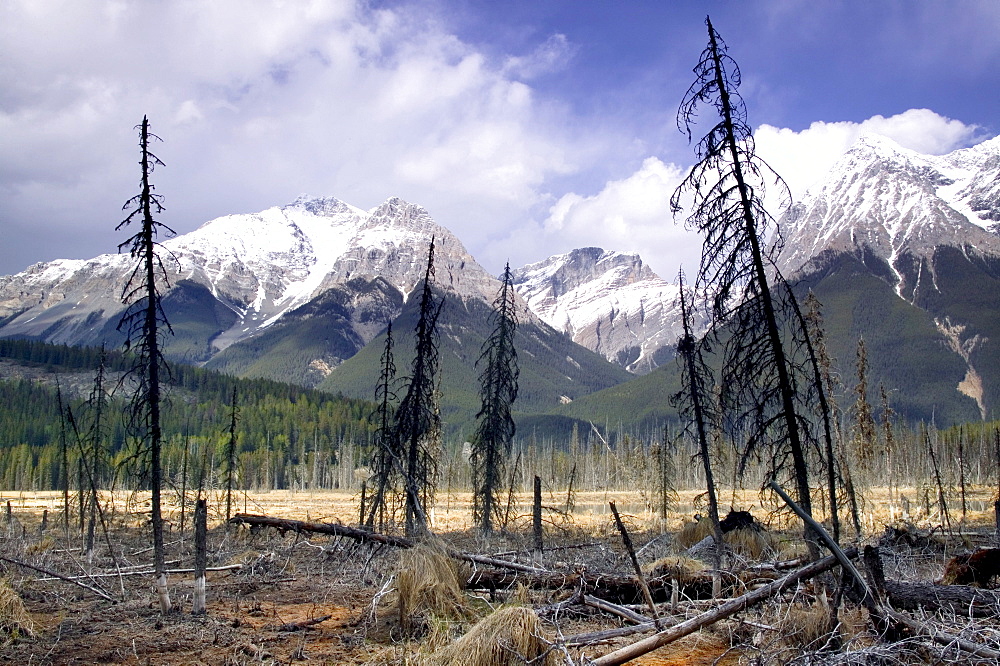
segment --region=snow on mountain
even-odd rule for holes
[[[221,349],[253,335],[331,287],[358,277],[380,278],[406,295],[424,276],[429,238],[435,237],[436,284],[463,297],[477,297],[492,301],[498,282],[479,266],[452,232],[436,224],[422,207],[394,198],[367,212],[335,199],[301,197],[293,203],[252,214],[231,215],[213,220],[190,233],[163,241],[162,259],[172,285],[186,279],[202,286],[237,315],[237,323],[213,340],[214,348]],[[59,260],[33,266],[18,275],[0,277],[0,319],[3,335],[23,335],[70,343],[81,341],[122,308],[119,298],[133,260],[126,255],[104,255],[88,261]]]
[[[1000,256],[1000,237],[990,231],[1000,217],[1000,137],[941,156],[924,155],[901,147],[889,139],[874,134],[862,137],[834,166],[824,181],[814,187],[784,215],[780,222],[785,238],[785,248],[778,263],[786,275],[808,268],[824,251],[852,251],[865,248],[886,261],[897,276],[897,289],[901,296],[904,285],[901,261],[930,257],[939,246],[946,245],[970,251]]]
[[[635,372],[648,372],[673,355],[673,347],[681,331],[678,287],[660,278],[636,254],[624,254],[592,247],[575,250],[514,270],[515,288],[539,317],[554,328],[566,333],[576,342]]]

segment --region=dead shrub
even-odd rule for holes
[[[456,641],[428,656],[424,662],[429,666],[522,666],[527,663],[548,666],[556,663],[553,651],[547,654],[548,644],[542,636],[541,624],[533,609],[517,606],[510,606],[499,609],[475,625],[463,636]]]
[[[813,604],[796,603],[790,606],[783,614],[778,624],[784,642],[787,646],[813,650],[820,648],[830,638],[830,631],[833,626],[832,621],[832,610],[825,595],[820,595]]]
[[[428,615],[448,619],[461,619],[468,614],[467,602],[462,592],[463,582],[467,578],[464,566],[446,554],[444,547],[437,541],[425,541],[410,549],[402,551],[399,558],[399,567],[396,577],[397,602],[400,625],[407,636],[414,636],[418,628],[425,626]]]
[[[30,615],[25,608],[20,596],[11,588],[8,581],[0,578],[0,647],[4,647],[17,640],[24,638],[34,638],[34,623]]]
[[[677,543],[684,548],[690,548],[715,532],[709,519],[701,519],[694,522],[689,522],[685,523],[677,535]]]
[[[682,586],[699,582],[712,574],[703,561],[683,556],[667,556],[654,561],[647,566],[645,572],[647,577],[654,578],[666,577],[677,580]]]
[[[776,550],[774,540],[768,532],[752,527],[733,530],[724,534],[724,543],[735,553],[748,559],[760,560],[766,555],[773,555]]]
[[[47,552],[53,549],[56,544],[55,540],[49,536],[45,536],[38,541],[29,545],[24,551],[28,554],[39,554]]]

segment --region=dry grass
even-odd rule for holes
[[[572,518],[575,527],[596,532],[614,528],[608,502],[614,500],[620,512],[631,517],[630,528],[655,532],[679,532],[696,513],[704,513],[703,490],[681,490],[678,499],[666,520],[649,510],[641,492],[634,490],[578,491]],[[254,491],[239,494],[236,510],[287,518],[356,524],[360,492],[320,490],[314,491],[288,490]],[[892,503],[887,488],[865,489],[865,509],[862,519],[866,533],[879,534],[885,526],[908,521],[919,528],[939,524],[941,519],[937,515],[928,516],[918,501],[919,493],[915,488],[894,489]],[[50,530],[57,526],[62,507],[62,494],[57,491],[0,491],[0,505],[10,500],[16,517],[31,530],[40,523],[42,511],[48,508]],[[734,506],[751,512],[770,531],[799,525],[789,512],[778,513],[770,495],[763,495],[755,489],[724,491],[725,506]],[[432,526],[436,532],[461,532],[473,528],[471,511],[472,497],[468,492],[439,493],[431,512]],[[993,523],[992,487],[979,486],[969,489],[969,510],[964,525],[988,525]],[[175,525],[179,524],[180,507],[174,495],[164,494],[165,517]],[[515,512],[525,518],[531,515],[531,493],[522,493],[517,496]],[[565,490],[545,491],[543,503],[552,506],[562,506]],[[130,494],[132,511],[148,510],[148,493]],[[219,496],[210,496],[210,520],[220,520],[219,507],[225,507]],[[114,506],[125,507],[126,493],[117,493]],[[850,522],[845,509],[840,518],[845,526]],[[816,518],[827,520],[820,508],[815,508]]]
[[[401,552],[396,577],[396,598],[400,625],[407,636],[414,636],[426,623],[430,616],[456,620],[466,617],[468,613],[467,601],[462,591],[462,583],[467,577],[464,566],[447,555],[442,543],[432,540],[426,540],[415,547]]]
[[[476,624],[460,639],[428,656],[424,662],[429,666],[523,666],[526,662],[542,666],[556,663],[553,652],[546,653],[549,643],[543,638],[541,622],[534,611],[526,607],[510,606],[498,610]]]
[[[677,581],[682,585],[692,584],[711,574],[705,563],[699,560],[683,556],[667,556],[652,562],[645,567],[645,573],[650,577],[668,577]]]
[[[787,607],[784,611],[777,625],[786,646],[814,650],[818,649],[829,640],[832,626],[832,610],[825,596],[821,595],[812,603],[797,603]]]
[[[0,579],[0,647],[5,647],[14,641],[24,638],[30,638],[35,636],[33,619],[26,609],[19,595],[11,587],[7,580]]]
[[[731,551],[743,557],[753,559],[760,559],[767,555],[774,555],[779,549],[779,541],[767,531],[750,528],[742,528],[728,532],[723,535],[724,542]],[[679,546],[686,549],[690,548],[708,537],[714,535],[710,520],[704,519],[695,522],[685,523],[675,540]]]

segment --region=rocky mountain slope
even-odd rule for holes
[[[440,319],[442,357],[459,362],[446,379],[445,406],[459,422],[477,409],[475,364],[489,324],[489,307],[501,283],[479,266],[457,238],[418,206],[394,198],[367,212],[336,200],[301,198],[294,203],[253,214],[228,216],[208,222],[194,232],[162,242],[170,286],[165,290],[164,307],[175,335],[165,337],[167,356],[244,377],[262,377],[371,398],[378,354],[372,367],[336,370],[375,339],[378,350],[387,321],[407,316],[408,296],[423,278],[431,237],[435,242],[434,289],[446,303]],[[104,255],[88,261],[59,261],[37,265],[20,274],[0,278],[0,336],[23,337],[57,343],[118,346],[121,338],[116,328],[122,307],[119,298],[132,262],[127,255]],[[627,379],[628,374],[545,324],[519,299],[518,310],[524,350],[521,360],[529,411],[538,411]],[[401,375],[406,373],[409,349],[398,348]],[[397,324],[397,337],[406,338],[405,324]]]
[[[570,336],[574,341],[635,373],[646,373],[673,357],[675,345],[681,330],[677,286],[660,278],[635,254],[624,254],[592,247],[580,249],[514,270],[516,289],[536,314],[546,323]]]
[[[802,293],[811,288],[824,304],[828,340],[846,384],[852,383],[854,349],[863,335],[872,365],[870,386],[885,385],[905,418],[942,423],[997,416],[1000,396],[1000,137],[944,156],[920,155],[874,135],[863,138],[779,221],[786,244],[778,265]],[[442,323],[443,358],[461,365],[453,390],[463,410],[474,410],[475,361],[498,282],[476,263],[459,241],[418,206],[394,198],[367,212],[334,199],[300,199],[286,206],[213,220],[194,232],[164,242],[171,285],[164,304],[176,334],[168,342],[170,356],[245,376],[268,377],[367,397],[386,321],[407,315],[407,297],[422,277],[429,239],[437,239],[435,288],[446,302]],[[630,373],[647,374],[671,358],[679,327],[675,287],[652,272],[637,255],[584,248],[515,270],[523,335],[522,375],[532,386],[530,411],[540,412],[561,402],[578,401],[562,409],[568,414],[586,407],[586,393],[621,383]],[[0,334],[71,344],[116,344],[119,298],[130,263],[128,256],[106,255],[87,261],[54,261],[0,279]],[[615,393],[641,401],[652,392],[622,388]],[[408,361],[404,340],[398,350],[402,374]],[[613,410],[613,397],[594,395]],[[621,417],[643,411],[633,405]]]
[[[203,362],[237,342],[254,337],[290,313],[335,287],[353,305],[349,331],[363,345],[383,328],[387,317],[399,313],[400,302],[372,297],[366,283],[376,278],[387,288],[405,296],[422,277],[429,238],[436,237],[438,282],[462,297],[492,298],[496,281],[479,266],[454,235],[435,223],[423,208],[394,198],[367,212],[334,199],[301,198],[294,203],[253,214],[231,215],[210,221],[192,233],[163,241],[164,261],[172,287],[168,299],[182,300],[173,309],[183,321],[195,303],[216,311],[206,331],[183,352],[188,361]],[[68,344],[94,344],[110,335],[106,324],[121,311],[120,295],[132,260],[126,255],[104,255],[88,261],[61,260],[33,266],[19,275],[0,277],[0,335],[32,337]],[[200,348],[189,348],[198,341]]]
[[[778,262],[786,275],[795,275],[830,304],[829,325],[842,359],[853,358],[850,346],[864,335],[881,381],[928,421],[947,404],[949,413],[987,418],[1000,406],[1000,306],[1000,237],[996,221],[1000,216],[1000,137],[941,156],[920,155],[879,136],[866,136],[844,155],[821,184],[815,187],[780,220],[787,244]]]

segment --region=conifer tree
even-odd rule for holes
[[[152,498],[151,516],[156,587],[162,614],[171,610],[166,574],[161,503],[162,472],[161,463],[162,441],[161,416],[163,383],[169,376],[169,369],[162,352],[162,335],[173,332],[162,307],[161,285],[169,287],[166,271],[160,256],[161,249],[156,239],[161,232],[172,237],[174,230],[155,220],[154,215],[163,212],[162,196],[155,193],[150,178],[156,166],[165,166],[150,150],[150,141],[160,139],[149,131],[149,120],[145,116],[139,128],[141,174],[140,193],[128,200],[123,208],[129,214],[115,229],[120,230],[134,223],[138,224],[138,230],[127,240],[119,245],[119,251],[127,246],[136,264],[127,281],[122,293],[122,302],[127,306],[117,327],[125,336],[123,351],[133,359],[132,366],[122,380],[122,386],[129,386],[132,392],[126,415],[128,427],[139,443],[137,458],[148,475]]]
[[[499,496],[506,473],[506,462],[509,457],[516,428],[511,413],[511,407],[517,397],[519,371],[514,340],[517,327],[516,305],[512,274],[508,263],[501,278],[501,287],[494,302],[490,318],[492,332],[484,343],[477,365],[483,365],[479,378],[481,407],[476,417],[479,421],[473,438],[471,456],[474,496],[474,522],[478,523],[482,533],[487,536],[493,532],[493,519],[502,515]]]
[[[738,91],[741,80],[740,70],[708,18],[709,43],[694,70],[697,78],[685,95],[678,113],[678,127],[691,138],[700,107],[709,106],[719,117],[696,146],[698,162],[672,196],[671,205],[675,213],[683,209],[682,200],[693,197],[688,225],[702,233],[704,240],[696,287],[712,293],[712,312],[716,331],[725,325],[728,338],[724,349],[722,398],[734,441],[740,442],[741,470],[752,460],[766,462],[768,479],[790,472],[800,507],[812,513],[806,447],[817,444],[808,426],[806,398],[815,380],[807,365],[804,348],[807,332],[791,304],[794,296],[773,264],[782,243],[774,220],[763,207],[768,180],[778,184],[787,199],[787,186],[756,153],[744,103]]]
[[[438,437],[441,431],[440,414],[437,404],[439,361],[437,323],[443,304],[433,293],[431,282],[434,275],[434,239],[432,238],[428,252],[427,266],[421,288],[418,319],[415,331],[415,353],[409,377],[405,378],[406,390],[395,413],[394,426],[396,439],[403,455],[405,534],[410,536],[426,531],[428,526],[426,509],[433,500],[437,474],[437,461],[434,455],[439,447]]]
[[[392,321],[387,323],[385,344],[380,362],[380,377],[375,393],[376,409],[371,415],[369,420],[375,424],[371,457],[371,477],[375,486],[367,500],[368,504],[365,508],[365,526],[382,531],[386,530],[390,516],[394,513],[388,505],[391,497],[396,494],[396,485],[401,477],[401,455],[393,426],[394,408],[397,397],[394,389],[396,370],[393,355]]]

